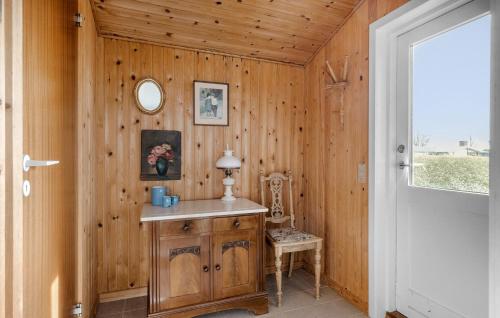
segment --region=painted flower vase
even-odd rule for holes
[[[164,158],[161,157],[157,159],[156,164],[156,170],[158,175],[161,176],[166,176],[168,169],[168,161]]]

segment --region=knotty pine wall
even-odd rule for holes
[[[96,308],[98,298],[97,291],[97,233],[96,168],[97,164],[94,143],[96,128],[95,118],[96,114],[95,96],[96,88],[96,48],[97,34],[90,3],[86,0],[77,0],[78,11],[85,19],[81,27],[75,28],[77,39],[77,106],[75,131],[76,129],[76,150],[77,154],[76,173],[77,242],[77,276],[76,301],[82,303],[83,311],[83,318],[93,317],[93,312]]]
[[[267,172],[292,170],[295,176],[295,206],[299,228],[303,223],[303,151],[305,123],[304,88],[304,68],[254,60],[168,48],[119,40],[97,38],[97,70],[96,117],[97,127],[95,145],[97,156],[98,250],[98,291],[104,295],[121,295],[119,291],[140,290],[147,285],[148,271],[148,250],[149,226],[139,222],[141,205],[150,200],[149,188],[158,184],[166,185],[183,199],[219,198],[223,193],[222,181],[223,173],[215,168],[215,163],[227,143],[242,160],[242,168],[236,175],[236,195],[259,201],[258,190],[258,174],[261,169]],[[182,179],[178,181],[154,182],[140,181],[140,129],[157,129],[178,130],[182,132]],[[193,80],[229,82],[230,127],[216,127],[194,126],[192,117],[193,101]],[[133,90],[136,81],[149,75],[160,81],[166,92],[166,104],[160,113],[152,116],[143,114],[136,108]],[[269,265],[275,264],[268,252]]]
[[[325,238],[324,273],[327,283],[363,310],[367,311],[368,299],[368,179],[358,181],[357,174],[358,164],[368,164],[368,136],[369,24],[403,4],[406,0],[364,0],[342,27],[305,67],[306,118],[304,159],[305,191],[305,229]],[[351,56],[348,74],[348,85],[344,88],[325,89],[325,84],[331,80],[325,71],[325,61],[329,60],[337,75],[340,76],[345,55]],[[343,129],[340,123],[340,101],[343,94],[345,114]],[[311,259],[306,259],[307,264],[313,264]]]

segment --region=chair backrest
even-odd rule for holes
[[[278,172],[275,172],[266,177],[261,170],[260,177],[261,199],[261,205],[266,205],[265,195],[266,183],[269,183],[269,187],[271,192],[271,198],[270,217],[266,217],[265,221],[275,223],[283,223],[289,220],[292,228],[295,228],[295,219],[293,205],[292,175],[290,170],[286,175]],[[285,211],[282,196],[283,190],[285,183],[288,183],[289,193],[289,216],[285,215]]]

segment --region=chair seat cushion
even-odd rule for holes
[[[269,229],[268,228],[267,233],[274,241],[283,243],[288,242],[297,242],[304,241],[316,238],[314,235],[297,230],[290,227],[285,228],[281,228]]]

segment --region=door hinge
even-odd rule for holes
[[[75,305],[74,304],[72,311],[72,315],[75,317],[82,317],[83,313],[83,310],[82,305],[83,304],[79,303]]]
[[[83,25],[84,20],[84,16],[79,13],[76,13],[73,18],[73,20],[75,24],[76,27],[82,27]]]

